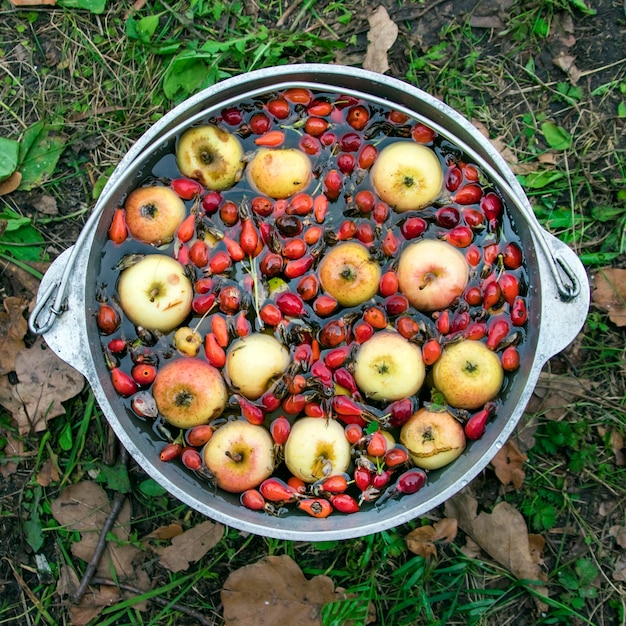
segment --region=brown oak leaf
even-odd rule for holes
[[[160,565],[173,572],[187,570],[190,564],[198,561],[212,548],[219,543],[225,532],[224,525],[207,520],[181,534],[173,536],[171,545],[164,548],[153,548],[160,556]]]
[[[28,329],[28,325],[24,313],[28,307],[28,301],[19,297],[6,297],[3,302],[4,311],[0,311],[0,377],[15,370],[15,365],[17,354],[25,348],[24,337]]]
[[[363,68],[375,72],[384,73],[390,69],[387,56],[388,51],[396,41],[399,29],[397,25],[391,20],[387,11],[384,6],[379,5],[373,13],[368,18],[370,29],[368,33],[368,44],[366,56],[363,62]]]
[[[504,486],[511,485],[516,489],[520,489],[525,479],[525,472],[522,465],[527,461],[528,457],[520,451],[514,440],[510,439],[506,443],[498,452],[492,460],[491,463],[494,468],[497,477]]]
[[[591,295],[594,303],[600,308],[608,312],[609,319],[618,326],[626,326],[626,269],[608,267],[598,270],[596,274],[592,276],[593,290]]]
[[[226,626],[276,626],[276,624],[298,624],[298,626],[321,626],[320,612],[323,606],[330,602],[345,599],[346,595],[335,589],[332,579],[326,576],[319,575],[307,580],[299,566],[288,555],[264,557],[256,563],[241,568],[231,573],[225,582],[221,595],[223,606],[223,614]]]
[[[427,558],[437,555],[435,541],[442,541],[447,544],[455,540],[458,528],[458,523],[456,519],[450,518],[445,518],[432,525],[428,525],[420,527],[410,532],[405,538],[408,549],[415,554]]]

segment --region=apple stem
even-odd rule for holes
[[[235,462],[239,463],[243,461],[243,455],[240,453],[234,453],[234,454],[227,450],[226,452],[225,450],[225,455]]]

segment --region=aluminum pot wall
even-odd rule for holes
[[[31,329],[44,335],[46,342],[62,358],[85,375],[102,410],[123,445],[146,472],[178,499],[209,517],[242,530],[277,538],[312,541],[351,538],[387,529],[427,513],[460,490],[486,466],[512,433],[524,410],[543,365],[552,356],[565,348],[575,337],[584,322],[589,303],[589,290],[585,270],[572,250],[540,228],[519,183],[499,154],[466,119],[425,92],[386,76],[347,67],[306,64],[265,69],[229,79],[194,96],[171,111],[142,137],[117,166],[77,243],[57,259],[43,278],[37,307],[30,320]],[[182,129],[215,114],[230,103],[265,92],[300,86],[355,94],[407,112],[433,126],[474,157],[496,181],[506,197],[525,251],[530,285],[527,341],[529,345],[512,386],[505,390],[502,410],[481,439],[472,443],[456,462],[440,470],[430,472],[427,485],[420,492],[348,516],[334,515],[322,520],[295,513],[275,518],[240,506],[238,496],[214,492],[183,468],[159,461],[155,446],[160,441],[151,428],[127,410],[111,386],[95,324],[95,293],[100,257],[113,211],[163,154],[172,151],[173,141]]]

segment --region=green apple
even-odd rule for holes
[[[354,377],[357,385],[362,393],[368,397],[378,401],[393,401],[412,396],[418,392],[424,382],[425,374],[425,368],[420,348],[403,337],[398,332],[385,330],[376,333],[359,347],[354,364]]]
[[[400,443],[406,447],[412,460],[416,466],[426,469],[437,469],[449,464],[459,457],[466,445],[466,440],[463,428],[457,420],[447,411],[437,412],[422,408],[412,415],[403,426],[400,435]]]
[[[286,466],[293,475],[308,483],[312,483],[324,477],[345,472],[349,467],[351,460],[350,444],[346,438],[344,427],[337,421],[331,418],[324,418],[302,417],[294,423],[284,447],[284,458]]]
[[[433,384],[444,396],[447,403],[451,406],[470,410],[479,408],[497,396],[501,389],[504,377],[500,358],[483,343],[476,340],[462,340],[457,343],[451,344],[445,347],[442,354],[433,366],[432,374]]]
[[[193,286],[186,274],[184,268],[178,261],[164,254],[154,254],[146,256],[138,262],[122,271],[118,280],[117,288],[120,304],[124,312],[133,324],[152,330],[167,332],[180,325],[190,313],[193,296]]]
[[[411,141],[398,141],[387,146],[381,150],[371,170],[371,181],[379,197],[398,212],[420,209],[430,204],[441,193],[443,180],[443,171],[437,155],[431,148]]]
[[[197,180],[204,185],[207,189],[219,191],[231,188],[242,177],[244,151],[239,139],[234,135],[225,130],[214,125],[203,125],[190,128],[181,136],[176,148],[176,159],[179,170],[183,175]]]
[[[260,148],[247,167],[247,175],[252,186],[259,192],[275,199],[284,199],[290,197],[306,188],[311,180],[312,168],[309,157],[303,152],[295,148]]]

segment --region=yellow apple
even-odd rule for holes
[[[475,409],[480,407],[497,396],[501,389],[504,377],[500,358],[483,343],[476,340],[463,340],[457,343],[451,344],[445,347],[442,354],[434,364],[432,372],[433,384],[444,396],[447,403],[454,407],[468,409]]]
[[[380,198],[387,203],[398,212],[420,209],[430,204],[441,193],[443,180],[443,171],[437,155],[431,148],[411,141],[399,141],[389,145],[381,150],[371,170],[371,181]]]
[[[269,387],[274,380],[286,371],[291,361],[289,351],[273,336],[261,333],[253,333],[234,342],[228,351],[226,363],[226,370],[231,383],[238,393],[252,400],[259,398]]]
[[[425,368],[420,348],[403,337],[395,331],[381,331],[376,333],[359,347],[354,364],[354,377],[357,385],[362,393],[371,398],[378,401],[393,401],[412,396],[418,392],[424,382],[425,374]]]
[[[203,455],[205,464],[220,488],[231,493],[241,493],[246,490],[256,487],[273,473],[275,463],[274,450],[274,443],[268,431],[263,426],[251,424],[245,420],[233,420],[217,428],[203,450]]]
[[[422,408],[417,411],[402,427],[400,435],[400,443],[406,447],[413,462],[416,466],[426,469],[437,469],[449,464],[460,456],[467,445],[463,428],[455,418],[447,411],[437,412]]]
[[[146,256],[135,264],[122,271],[117,286],[119,301],[124,312],[131,322],[146,329],[167,332],[180,325],[190,313],[194,293],[192,284],[185,272],[184,268],[178,261],[164,254],[154,254]]]
[[[228,189],[240,180],[243,170],[243,148],[238,138],[234,135],[214,125],[203,125],[190,128],[181,137],[176,147],[176,159],[179,170],[183,175],[197,180],[204,185],[207,189],[219,191]]]
[[[351,241],[338,244],[326,252],[319,264],[318,271],[319,280],[324,291],[335,298],[340,305],[349,307],[358,305],[370,299],[377,293],[381,275],[381,268],[377,261],[372,258],[367,247],[357,241]]]
[[[220,372],[205,361],[194,357],[175,359],[160,367],[152,386],[152,394],[159,412],[168,423],[180,428],[190,428],[194,426],[207,423],[222,413],[228,400],[227,388]]]
[[[247,169],[248,178],[253,187],[259,192],[275,199],[282,199],[290,197],[296,193],[305,189],[311,180],[312,168],[309,157],[300,150],[293,148],[280,149],[272,148],[263,148],[258,150]]]
[[[157,246],[172,241],[178,227],[185,218],[186,214],[186,206],[179,196],[169,187],[159,186],[147,186],[135,189],[128,196],[124,204],[126,224],[131,235],[139,241]]]
[[[325,477],[331,475],[344,473],[349,467],[351,460],[350,444],[346,438],[344,427],[336,420],[329,418],[304,417],[297,420],[293,425],[284,448],[284,459],[288,469],[295,476],[308,483],[312,483]]]
[[[463,293],[469,279],[469,266],[464,256],[458,249],[444,241],[439,240],[425,239],[409,245],[402,252],[399,259],[397,273],[400,291],[407,297],[412,306],[421,311],[432,311],[444,309]]]

